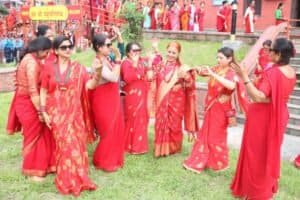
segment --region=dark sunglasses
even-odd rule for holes
[[[61,46],[58,48],[64,51],[68,49],[72,50],[74,47],[73,45],[65,45]]]
[[[108,43],[104,45],[109,48],[110,47],[112,46],[112,43]]]
[[[133,49],[130,51],[135,52],[141,52],[143,50],[139,49]]]

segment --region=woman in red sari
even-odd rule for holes
[[[198,24],[198,30],[194,29],[194,31],[204,31],[204,25],[205,9],[205,2],[203,1],[201,1],[199,7],[196,12],[195,17],[195,23]]]
[[[272,199],[278,188],[278,183],[280,175],[280,151],[283,140],[284,133],[288,122],[289,114],[287,107],[287,101],[294,88],[296,81],[296,77],[294,69],[289,64],[290,59],[294,54],[294,48],[291,42],[284,38],[280,38],[275,40],[270,53],[271,60],[275,63],[272,67],[265,71],[259,83],[255,85],[251,82],[245,69],[237,65],[232,65],[233,68],[243,80],[248,93],[253,102],[250,104],[244,128],[243,139],[236,171],[231,187],[232,193],[235,197],[260,200]]]
[[[141,47],[138,43],[133,42],[127,44],[126,48],[126,52],[127,58],[122,62],[121,67],[121,77],[125,84],[123,90],[125,93],[124,103],[125,111],[125,137],[126,135],[125,150],[132,154],[142,154],[148,152],[148,118],[147,105],[148,85],[147,68],[148,61],[140,57]]]
[[[40,93],[39,95],[40,86],[39,77],[42,69],[41,60],[45,58],[51,48],[51,42],[48,38],[40,37],[33,40],[28,44],[26,55],[22,58],[17,70],[16,77],[16,91],[11,106],[8,118],[7,129],[9,134],[20,131],[22,127],[23,141],[23,162],[22,171],[24,175],[30,177],[36,181],[42,181],[44,176],[46,175],[49,170],[54,168],[54,166],[50,166],[50,161],[51,151],[49,141],[51,136],[49,130],[43,122],[42,116],[40,112]]]
[[[155,142],[154,153],[155,157],[166,156],[180,152],[182,147],[183,132],[182,131],[182,119],[185,123],[185,131],[194,132],[198,130],[198,122],[196,110],[195,83],[193,75],[183,66],[181,64],[179,60],[179,54],[181,50],[181,45],[177,42],[171,42],[167,47],[167,58],[165,62],[161,64],[161,70],[157,75],[157,107],[155,117]]]
[[[257,78],[258,77],[262,74],[264,70],[268,68],[268,66],[272,66],[271,65],[270,61],[271,62],[269,54],[270,54],[270,50],[272,42],[271,40],[267,40],[263,42],[263,46],[259,51],[258,56],[258,60],[257,67],[254,72]]]
[[[208,168],[217,171],[225,170],[228,166],[229,154],[228,156],[229,150],[227,144],[227,129],[229,125],[230,118],[234,117],[235,111],[232,105],[232,101],[234,89],[237,88],[237,82],[238,80],[234,72],[230,67],[230,62],[235,62],[233,50],[227,47],[220,48],[217,55],[218,65],[212,68],[199,68],[199,74],[203,76],[210,76],[208,84],[208,92],[205,101],[205,111],[203,124],[195,142],[190,156],[184,161],[183,166],[187,169],[200,174],[204,169]],[[247,104],[242,104],[245,110]]]
[[[93,47],[96,52],[96,57],[92,65],[93,70],[100,68],[101,77],[91,95],[92,110],[93,112],[94,120],[100,139],[93,156],[93,162],[96,168],[109,172],[115,171],[122,167],[124,163],[124,143],[125,138],[124,131],[124,119],[119,92],[120,59],[120,55],[117,55],[115,64],[109,61],[108,57],[110,53],[111,41],[103,34],[98,34],[93,39]]]
[[[168,3],[167,5],[166,3],[165,8],[163,12],[162,20],[163,30],[171,30],[170,17],[170,9]]]
[[[219,9],[217,13],[217,21],[216,25],[217,31],[221,32],[225,32],[227,31],[226,22],[226,8],[228,3],[226,0],[222,2],[222,6]]]
[[[255,15],[255,2],[256,1],[252,0],[250,4],[247,8],[244,15],[245,25],[245,33],[253,33],[254,31]]]
[[[86,91],[86,85],[95,83],[95,78],[88,81],[88,76],[85,67],[76,62],[72,62],[70,58],[73,45],[67,37],[63,36],[59,36],[53,40],[53,47],[57,56],[57,61],[43,70],[41,78],[42,79],[41,92],[41,108],[46,124],[51,130],[55,140],[56,146],[56,170],[55,184],[60,193],[65,194],[72,194],[78,197],[83,190],[96,190],[96,185],[88,178],[88,163],[87,142],[93,140],[93,127],[91,121],[87,96]]]

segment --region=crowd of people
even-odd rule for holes
[[[179,5],[177,0],[174,0],[169,3],[164,5],[160,2],[156,2],[152,3],[149,1],[144,5],[140,2],[137,6],[137,10],[139,10],[143,13],[144,17],[144,21],[143,26],[146,29],[156,30],[187,31],[199,32],[204,31],[204,22],[206,17],[206,6],[205,1],[201,1],[196,4],[194,0],[186,1],[181,5]],[[224,0],[221,5],[218,9],[216,15],[216,30],[219,32],[229,32],[231,27],[230,28],[232,13],[232,4],[230,4],[230,1]],[[255,12],[255,0],[252,0],[245,11],[244,16],[244,29],[245,33],[254,33],[254,27],[256,19]],[[275,16],[275,23],[276,25],[287,20],[283,16],[282,8],[284,3],[280,2],[277,7],[274,14]]]
[[[72,194],[78,197],[83,190],[94,190],[98,187],[89,177],[89,166],[87,148],[87,144],[99,140],[92,157],[95,168],[107,172],[114,172],[121,169],[125,163],[125,154],[144,154],[149,151],[148,128],[149,116],[155,117],[154,132],[154,157],[164,157],[181,152],[184,130],[194,144],[191,152],[187,159],[183,161],[183,168],[202,174],[207,168],[217,171],[225,171],[229,165],[227,138],[227,127],[234,123],[236,108],[231,103],[234,97],[233,92],[236,91],[239,104],[246,116],[244,135],[236,172],[231,186],[232,194],[237,197],[244,197],[248,199],[271,199],[278,189],[280,162],[280,150],[288,118],[287,102],[296,82],[295,70],[288,63],[295,53],[293,44],[285,38],[279,38],[272,42],[265,42],[260,54],[255,81],[250,79],[245,69],[235,61],[233,50],[225,46],[217,51],[217,66],[201,66],[190,68],[180,58],[181,46],[179,42],[173,41],[167,45],[165,58],[157,49],[158,42],[153,40],[151,52],[146,58],[141,55],[143,49],[139,43],[131,42],[125,45],[119,29],[114,27],[115,39],[103,33],[95,34],[92,39],[92,45],[95,55],[90,73],[79,63],[71,59],[74,45],[69,36],[63,35],[56,36],[49,26],[42,25],[38,27],[37,37],[28,43],[24,52],[20,57],[16,73],[16,91],[12,101],[8,118],[7,131],[11,134],[23,130],[23,158],[22,173],[34,181],[43,181],[47,174],[55,173],[55,184],[60,194]],[[195,80],[197,76],[209,76],[203,124],[199,125],[197,114],[196,91]],[[113,47],[113,39],[118,40],[118,48]],[[121,96],[125,96],[123,102]]]

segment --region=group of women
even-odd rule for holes
[[[274,65],[266,71],[255,86],[250,80],[245,70],[235,62],[233,50],[227,47],[220,48],[217,54],[217,65],[213,67],[201,66],[192,69],[182,63],[179,57],[182,48],[178,42],[169,42],[164,60],[158,53],[147,58],[141,56],[142,47],[135,41],[126,45],[126,58],[122,61],[117,51],[113,63],[109,58],[112,42],[105,34],[94,35],[92,43],[96,55],[92,65],[92,73],[88,74],[85,67],[70,59],[73,45],[69,39],[63,36],[56,37],[52,42],[47,37],[38,37],[29,43],[26,53],[18,66],[16,79],[17,87],[9,114],[8,129],[10,133],[19,131],[22,126],[23,138],[23,174],[38,182],[50,172],[56,173],[55,182],[58,190],[63,194],[73,194],[77,196],[84,190],[95,190],[97,185],[88,177],[88,164],[87,143],[95,140],[98,134],[100,139],[92,157],[95,168],[110,172],[120,169],[124,164],[124,153],[143,154],[149,151],[148,138],[149,104],[155,105],[155,122],[154,157],[160,157],[178,153],[182,150],[183,128],[195,141],[191,154],[183,163],[184,168],[199,173],[208,168],[218,171],[225,170],[228,166],[227,128],[235,114],[235,110],[232,104],[233,92],[237,90],[239,102],[247,117],[242,147],[237,169],[231,188],[233,195],[250,199],[271,199],[276,190],[279,177],[280,148],[288,117],[286,103],[295,83],[295,73],[289,65],[289,60],[294,51],[292,43],[285,39],[277,39],[273,44],[270,55]],[[209,77],[208,92],[205,103],[204,123],[199,127],[196,109],[195,79],[198,75]],[[155,89],[154,98],[149,98],[149,88]],[[122,102],[120,95],[120,84],[125,96]],[[246,90],[252,100],[250,104],[246,97]],[[55,56],[49,60],[49,51]],[[122,84],[118,83],[121,78]]]

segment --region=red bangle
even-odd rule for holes
[[[121,61],[116,61],[113,63],[117,64],[121,64]]]

